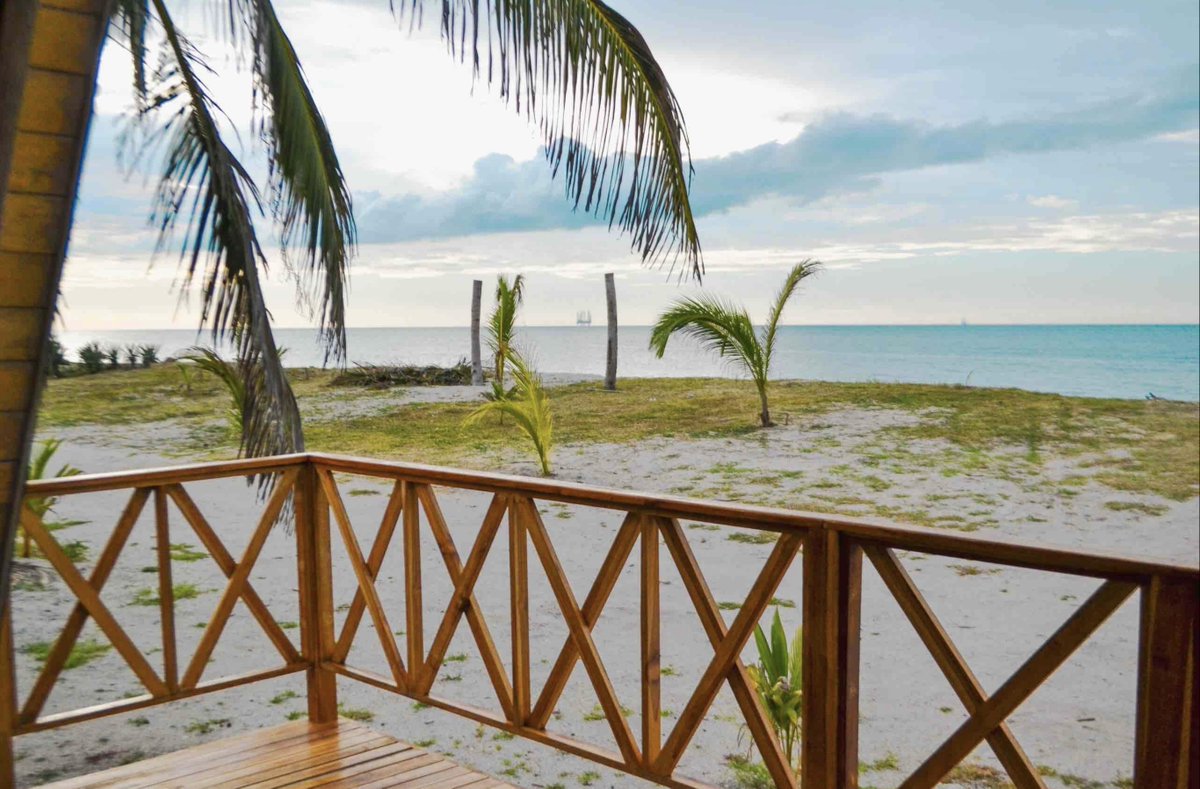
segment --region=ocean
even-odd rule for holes
[[[1175,400],[1200,401],[1200,325],[965,325],[961,326],[787,326],[780,329],[773,369],[773,378],[836,381],[909,382],[1016,388],[1078,396],[1140,399],[1150,395]],[[348,330],[349,363],[450,364],[470,354],[469,329],[464,328],[353,328]],[[549,373],[603,375],[607,330],[602,326],[520,327],[516,342],[540,370]],[[662,360],[648,350],[649,326],[622,326],[619,335],[619,377],[737,376],[739,372],[682,338],[673,339]],[[207,338],[188,329],[86,332],[65,330],[58,335],[71,354],[88,341],[119,345],[147,343],[160,344],[164,356],[176,354]],[[324,360],[312,329],[276,329],[277,342],[287,349],[287,366],[320,366]]]

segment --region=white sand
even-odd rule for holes
[[[931,518],[960,515],[991,537],[1195,560],[1200,498],[1181,503],[1114,491],[1092,481],[1063,493],[1061,480],[1088,473],[1079,459],[1048,458],[1041,476],[1014,481],[970,470],[952,448],[935,441],[895,448],[879,435],[880,427],[922,417],[908,412],[845,410],[742,438],[559,447],[554,456],[557,476],[599,485],[796,506],[831,504],[830,497],[873,499],[904,511],[925,510]],[[1035,764],[1107,783],[1131,774],[1137,611],[1131,600],[1009,722]],[[986,688],[995,689],[1098,584],[1064,576],[982,566],[963,576],[965,562],[909,554],[906,564]],[[966,718],[961,706],[872,570],[867,569],[863,593],[861,757],[867,763],[895,753],[904,771],[871,771],[863,785],[894,786]],[[303,708],[303,679],[296,676],[18,740],[22,783],[97,769],[283,720]],[[340,694],[347,707],[374,712],[373,726],[411,742],[421,742],[466,764],[526,786],[577,786],[586,772],[600,773],[592,786],[630,786],[643,782],[521,740],[499,738],[469,721],[344,681]],[[667,732],[712,654],[668,555],[663,551],[663,664],[674,672],[663,680]],[[60,458],[91,472],[168,465],[181,429],[167,424],[119,430],[68,429]],[[154,586],[152,521],[148,507],[103,596],[155,668],[161,665],[157,608],[129,605],[137,591]],[[603,658],[638,733],[638,580],[634,556],[594,632]],[[576,595],[582,601],[620,521],[620,513],[555,505],[542,510]],[[718,601],[739,603],[772,546],[728,541],[734,528],[689,529],[688,535]],[[726,689],[684,756],[683,772],[717,784],[731,780],[722,757],[748,748],[736,706]],[[110,700],[138,690],[137,681],[114,652],[84,667],[64,673],[46,711],[58,711]],[[238,557],[257,513],[252,490],[228,480],[188,486],[203,512]],[[278,529],[252,573],[252,582],[280,622],[296,621],[294,539]],[[178,605],[179,654],[189,658],[224,584],[213,562],[207,560],[175,564],[175,583],[192,582],[205,592]],[[279,656],[240,607],[204,675],[208,679],[276,664]],[[531,550],[533,683],[536,692],[567,635],[556,605]],[[14,598],[17,646],[55,637],[73,599],[60,582],[43,591],[18,591]],[[444,665],[434,692],[478,706],[497,707],[482,664],[464,623],[449,652],[466,659]],[[127,494],[73,496],[60,503],[57,516],[90,521],[59,532],[60,541],[82,540],[97,557]],[[606,722],[590,720],[595,700],[578,665],[550,729],[612,748]],[[507,544],[500,537],[476,589],[500,651],[508,655]],[[347,479],[340,488],[366,551],[389,489],[374,480]],[[435,545],[426,534],[423,555],[426,645],[431,641],[451,589]],[[464,558],[488,500],[481,494],[441,491],[440,500]],[[400,542],[395,542],[379,586],[394,630],[405,630]],[[382,672],[384,666],[369,618],[365,617],[351,662]],[[396,393],[387,403],[476,395],[471,389],[445,387]],[[335,547],[335,603],[349,603],[355,584],[339,547]],[[864,455],[879,451],[915,453],[929,463],[864,467]],[[1162,516],[1108,509],[1113,500],[1166,507]],[[800,603],[798,560],[777,595]],[[24,694],[36,673],[33,658],[18,655],[19,684]],[[172,542],[200,544],[172,509]],[[530,460],[516,456],[498,464],[503,471],[534,473]],[[799,608],[780,608],[789,630],[799,625]],[[996,765],[985,745],[971,760]],[[268,701],[290,688],[299,698]],[[90,623],[84,638],[103,638]]]

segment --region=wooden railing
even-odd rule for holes
[[[19,698],[14,683],[11,619],[5,612],[0,634],[0,754],[11,768],[11,737],[298,672],[307,673],[309,719],[324,722],[337,716],[337,677],[363,682],[664,785],[698,786],[676,769],[720,689],[728,685],[767,770],[779,787],[857,787],[858,691],[862,558],[874,567],[964,706],[969,717],[902,783],[905,789],[934,786],[985,740],[1018,788],[1043,787],[1044,781],[1005,721],[1133,593],[1141,597],[1133,783],[1138,789],[1196,787],[1199,780],[1196,659],[1199,572],[1195,566],[996,541],[964,534],[806,514],[792,511],[601,489],[576,484],[317,454],[31,482],[27,497],[132,489],[130,500],[86,579],[40,522],[26,521],[30,535],[78,601],[31,690]],[[898,549],[1103,580],[1099,587],[994,693],[987,694],[897,557]],[[739,657],[797,554],[803,556],[803,732],[799,777],[788,762]],[[161,673],[137,650],[100,597],[140,511],[154,498],[162,646]],[[714,654],[669,730],[663,730],[660,678],[660,545],[667,547]],[[727,624],[694,555],[680,519],[769,531],[780,535],[731,623]],[[193,655],[185,663],[176,652],[167,501],[173,502],[228,580]],[[101,629],[146,688],[141,696],[48,716],[41,710],[87,620]],[[594,628],[637,545],[640,580],[640,732],[631,730],[593,635]],[[624,512],[624,518],[584,600],[577,599],[536,504],[558,502]],[[269,473],[276,481],[243,554],[236,561],[184,487],[194,481]],[[289,503],[294,516],[299,589],[300,649],[284,634],[249,579],[263,545]],[[279,666],[245,675],[204,679],[205,668],[238,600],[244,603],[280,654]],[[542,568],[569,633],[539,691],[530,685],[529,547]],[[434,694],[434,681],[465,618],[495,694],[496,706],[484,710]],[[618,748],[612,752],[547,730],[557,702],[580,663]],[[508,538],[510,660],[506,667],[473,589],[501,530]],[[390,480],[392,492],[369,550],[364,553],[339,490],[339,473]],[[436,542],[454,590],[430,642],[425,644],[421,543],[423,525]],[[490,502],[464,558],[442,513],[435,487],[490,493]],[[405,611],[386,611],[374,584],[398,529],[403,554]],[[357,585],[339,631],[336,627],[331,554],[334,539],[342,541]],[[386,675],[352,665],[348,660],[365,615],[370,617],[386,662]],[[405,637],[397,642],[392,622],[403,616]]]

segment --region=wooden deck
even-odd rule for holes
[[[216,741],[123,766],[45,785],[42,789],[133,789],[137,787],[252,787],[260,789],[279,787],[336,787],[428,789],[514,789],[505,783],[459,766],[449,760],[377,732],[360,723],[339,719],[336,723],[316,724],[300,721]]]

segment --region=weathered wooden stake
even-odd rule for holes
[[[484,383],[481,355],[480,332],[480,324],[482,293],[482,280],[473,280],[471,323],[471,346],[472,384],[478,386]]]
[[[605,279],[607,306],[607,324],[608,328],[607,349],[607,359],[605,381],[605,390],[615,390],[616,384],[618,345],[617,347],[617,304],[614,277],[613,273],[605,273]]]

